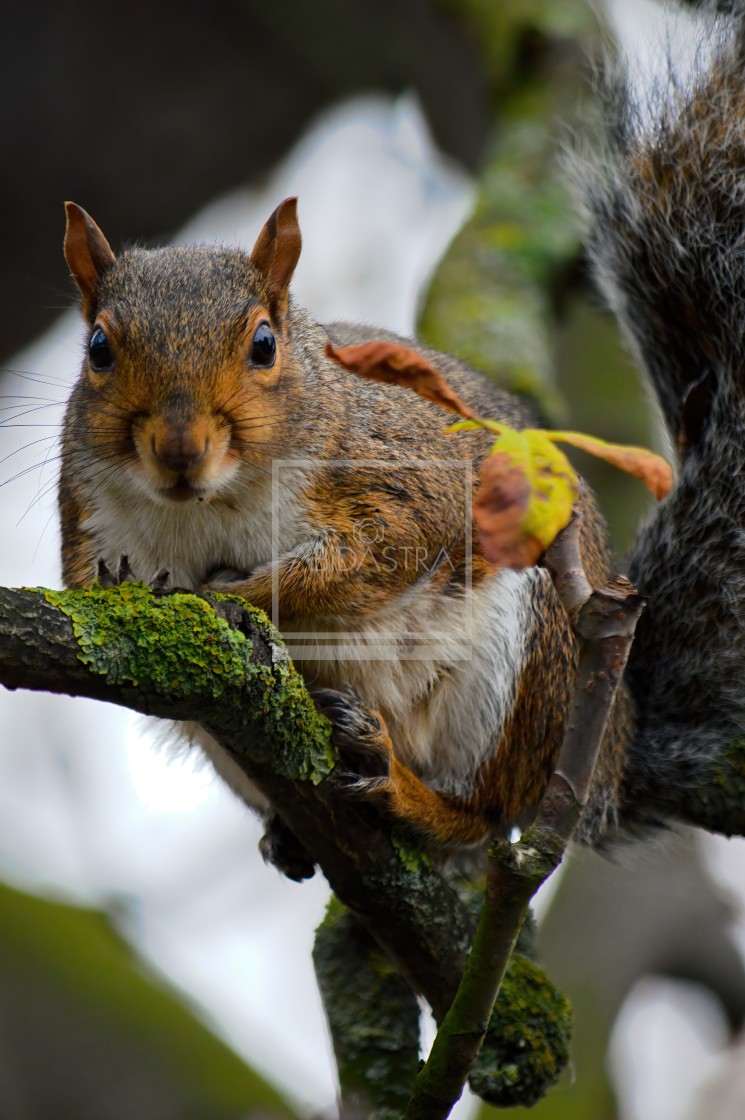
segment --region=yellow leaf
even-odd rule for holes
[[[478,417],[471,419],[454,422],[443,431],[448,434],[460,431],[467,431],[481,429],[486,430],[494,434],[499,435],[504,431],[505,426],[493,421]]]
[[[483,428],[483,425],[479,419],[468,419],[455,422],[444,430],[445,434],[455,433],[453,432],[476,430]]]
[[[568,523],[579,492],[577,475],[564,453],[552,443],[545,431],[534,428],[523,433],[530,449],[532,470],[531,481],[532,496],[523,524],[524,531],[540,540],[545,550]]]
[[[578,493],[577,476],[563,453],[539,430],[517,431],[504,427],[502,433],[482,466],[479,489],[474,502],[474,519],[486,560],[495,566],[517,568],[533,565],[569,521]]]

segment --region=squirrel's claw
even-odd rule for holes
[[[339,750],[340,764],[335,771],[337,788],[353,796],[379,795],[390,791],[392,747],[383,718],[380,714],[367,708],[357,694],[350,687],[342,691],[324,689],[311,692],[317,710],[332,722],[331,742]]]
[[[120,584],[126,582],[135,582],[136,578],[130,566],[128,556],[123,555],[120,556],[117,574],[117,583]]]
[[[164,592],[168,590],[170,579],[170,573],[168,569],[162,568],[155,576],[150,585],[151,590],[156,594]]]
[[[340,779],[336,784],[336,789],[351,797],[359,797],[364,798],[370,796],[391,793],[391,778],[382,776],[378,777],[364,778],[357,776],[346,771],[338,771]]]
[[[114,576],[103,559],[99,558],[97,566],[96,578],[99,584],[103,589],[107,589],[115,585],[116,581]]]
[[[96,577],[101,587],[107,589],[125,582],[134,582],[136,578],[131,569],[127,555],[121,555],[118,563],[116,572],[114,574],[102,558],[98,558]]]
[[[100,586],[105,589],[120,585],[126,582],[138,582],[138,578],[132,570],[127,555],[122,555],[119,560],[115,574],[111,570],[105,561],[100,557],[97,564],[97,579]],[[181,593],[190,594],[195,593],[189,588],[181,588],[170,585],[170,571],[162,567],[148,584],[154,595],[161,596]]]
[[[171,575],[169,569],[163,568],[158,571],[153,579],[148,584],[150,589],[155,596],[163,597],[178,594],[199,594],[189,587],[179,587],[170,583]]]
[[[309,858],[301,843],[295,835],[278,814],[273,813],[266,820],[266,830],[259,843],[259,850],[265,862],[273,866],[291,880],[298,882],[312,878],[315,873],[315,865]]]

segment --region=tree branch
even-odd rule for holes
[[[410,847],[371,806],[352,799],[337,787],[328,721],[318,715],[300,677],[290,663],[280,637],[263,614],[230,597],[205,598],[179,593],[159,596],[143,585],[126,583],[114,588],[63,592],[0,589],[0,684],[107,700],[149,715],[201,722],[278,808],[285,822],[321,866],[335,893],[376,939],[414,989],[425,996],[438,1020],[444,1016],[455,994],[475,927],[473,915],[425,856]],[[514,1032],[528,1015],[536,1042],[531,1053],[509,1061],[511,1076],[496,1077],[498,1099],[510,1104],[537,1099],[554,1080],[568,1057],[565,1002],[537,966],[523,961],[530,969],[530,993],[513,1007]],[[522,990],[525,968],[515,965],[515,992]],[[492,1051],[499,1063],[501,1040],[496,1035]]]
[[[330,724],[316,712],[302,680],[289,661],[280,637],[263,616],[238,600],[215,599],[216,611],[208,601],[185,593],[158,597],[140,584],[125,584],[110,589],[63,592],[0,589],[0,680],[7,688],[23,687],[106,700],[149,715],[201,722],[281,809],[283,818],[322,866],[336,893],[367,922],[388,931],[379,935],[414,987],[428,994],[437,1010],[444,1012],[455,988],[451,971],[469,942],[471,931],[455,895],[423,857],[413,861],[402,856],[373,810],[342,795],[333,780],[322,782],[331,772],[335,756],[329,744]],[[421,914],[428,911],[432,924],[422,921]],[[229,615],[234,628],[218,612]]]
[[[313,954],[314,966],[333,1042],[341,1094],[341,1120],[399,1120],[406,1105],[419,1064],[420,1008],[415,994],[358,920],[336,900],[332,898],[323,921],[317,930]]]
[[[503,978],[533,895],[561,861],[587,801],[590,783],[615,695],[620,684],[636,626],[645,602],[624,577],[618,577],[605,588],[593,591],[586,577],[579,550],[579,518],[577,514],[549,550],[545,561],[578,639],[580,650],[579,667],[567,729],[558,763],[540,806],[535,823],[516,845],[499,838],[489,850],[486,894],[474,942],[457,995],[440,1028],[428,1060],[416,1079],[414,1092],[405,1113],[405,1120],[445,1120],[459,1097],[478,1056]],[[475,1092],[481,1092],[485,1086],[477,1074],[470,1080]]]

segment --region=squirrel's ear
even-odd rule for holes
[[[287,312],[289,285],[300,255],[302,242],[297,216],[297,198],[292,197],[284,200],[271,215],[262,229],[251,253],[250,261],[266,280],[269,289],[272,311],[281,321]]]
[[[67,221],[64,243],[64,255],[71,273],[81,293],[84,316],[92,322],[95,317],[96,305],[96,293],[99,281],[103,274],[115,261],[114,253],[97,225],[83,209],[76,204],[68,201],[65,205]]]

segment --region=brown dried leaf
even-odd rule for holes
[[[349,346],[336,350],[331,343],[327,343],[326,354],[344,368],[364,378],[409,388],[424,398],[467,419],[475,419],[474,413],[459,397],[438,370],[429,363],[423,355],[401,344],[380,341]]]
[[[531,501],[532,490],[530,481],[524,470],[506,453],[497,452],[487,457],[482,466],[480,474],[480,485],[473,503],[473,518],[486,560],[495,567],[522,568],[532,566],[544,552],[544,545],[535,537],[523,530],[523,522]]]
[[[642,447],[618,445],[577,432],[552,432],[548,434],[550,439],[567,443],[583,450],[640,479],[658,500],[664,498],[672,487],[674,478],[672,467],[664,458]]]

